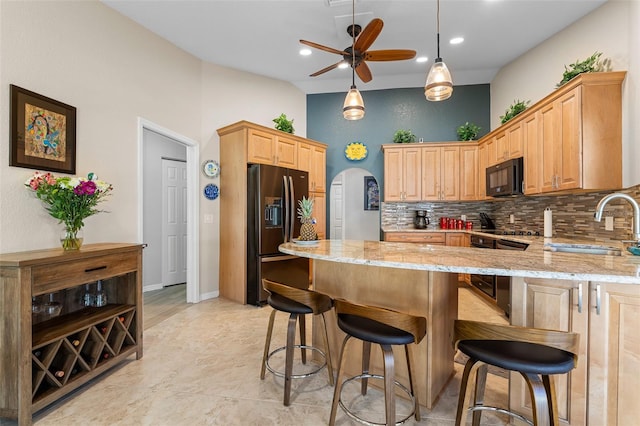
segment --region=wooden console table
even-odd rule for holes
[[[31,424],[33,414],[117,364],[135,352],[137,360],[143,356],[142,333],[142,244],[129,244],[106,243],[85,245],[78,251],[67,252],[57,249],[0,254],[0,308],[3,316],[0,322],[0,417],[16,418],[21,426]],[[96,288],[99,280],[108,303],[101,307],[83,305],[83,294]],[[32,310],[32,306],[40,306],[52,301],[61,304],[59,315],[55,317]]]

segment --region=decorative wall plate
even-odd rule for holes
[[[207,199],[212,200],[214,200],[218,198],[219,194],[219,188],[217,185],[213,184],[209,184],[205,186],[204,191],[204,195]]]
[[[202,168],[202,170],[205,176],[212,178],[218,177],[220,172],[220,168],[219,163],[213,160],[207,160],[203,163]]]
[[[347,159],[354,161],[359,161],[364,159],[367,157],[368,151],[366,145],[360,142],[354,142],[347,144],[345,151],[345,155]]]

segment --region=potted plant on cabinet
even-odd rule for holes
[[[585,73],[598,72],[603,71],[606,67],[608,60],[600,61],[601,52],[596,52],[592,55],[583,61],[577,61],[567,67],[565,64],[565,69],[562,80],[556,85],[557,88],[561,87],[572,79],[580,74]]]
[[[293,123],[293,119],[289,120],[283,112],[280,116],[272,120],[275,124],[275,129],[279,130],[284,132],[293,134],[294,132]]]
[[[395,132],[395,133],[393,137],[393,142],[396,143],[411,143],[416,141],[416,136],[410,131],[412,130],[406,130],[400,129]]]
[[[502,125],[517,115],[526,110],[531,100],[524,101],[516,100],[513,104],[508,107],[504,115],[500,116],[501,121]]]
[[[481,129],[482,128],[473,123],[465,122],[464,124],[459,126],[457,129],[458,140],[462,141],[466,141],[477,140],[478,134]]]

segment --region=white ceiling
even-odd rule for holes
[[[352,19],[352,5],[350,0],[101,0],[106,4],[179,47],[205,61],[290,82],[306,93],[345,92],[351,83],[351,70],[335,69],[317,77],[308,77],[312,73],[341,60],[341,56],[314,49],[311,56],[301,57],[299,38],[341,50],[351,45],[351,39],[346,30]],[[490,83],[499,69],[522,54],[603,4],[608,0],[440,0],[441,56],[451,71],[455,85]],[[366,84],[356,79],[356,84],[361,91],[405,87],[420,87],[424,85],[426,74],[436,55],[436,0],[355,0],[356,23],[364,27],[374,17],[384,20],[384,29],[369,50],[388,49],[414,49],[418,56],[429,56],[427,63],[418,63],[414,60],[391,62],[368,62],[374,79]],[[464,44],[450,45],[449,40],[456,36],[465,37]],[[579,58],[567,58],[568,63]]]

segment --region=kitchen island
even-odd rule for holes
[[[623,252],[622,256],[576,254],[543,251],[543,243],[566,241],[555,239],[531,238],[529,248],[523,252],[502,251],[498,257],[495,251],[472,248],[372,241],[324,240],[312,246],[300,246],[290,242],[279,247],[282,252],[313,259],[313,287],[333,297],[385,307],[426,317],[428,324],[427,337],[418,347],[417,354],[419,395],[421,404],[431,409],[449,377],[453,374],[453,351],[450,338],[453,319],[457,317],[457,273],[472,273],[512,276],[512,324],[579,332],[581,337],[578,367],[567,376],[557,379],[557,390],[560,418],[567,424],[629,424],[640,416],[640,407],[633,400],[634,391],[640,384],[637,373],[640,369],[640,264],[640,258]],[[520,413],[530,415],[523,382],[512,374],[510,388],[510,408]],[[343,335],[335,326],[330,335],[331,354],[336,356]],[[347,368],[350,374],[359,370],[356,361]],[[406,371],[401,364],[397,371]]]

